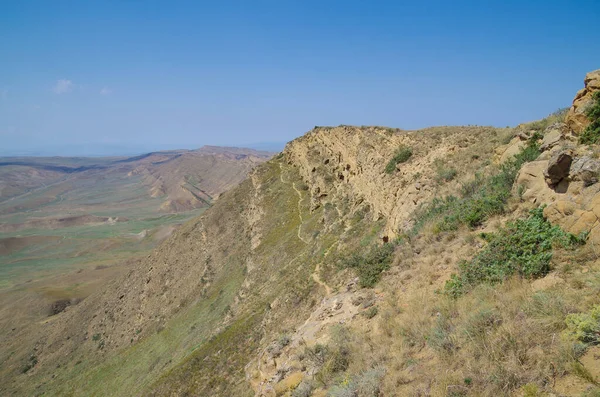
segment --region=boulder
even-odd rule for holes
[[[594,184],[598,182],[598,178],[600,174],[600,160],[593,159],[588,156],[583,156],[578,158],[577,158],[572,162],[569,173],[569,178],[574,181],[582,181],[586,187]]]
[[[570,130],[577,134],[581,133],[590,123],[590,122],[586,115],[586,111],[593,105],[593,101],[592,96],[596,91],[600,90],[600,69],[587,73],[584,82],[584,88],[577,92],[572,105],[567,114],[565,120],[565,122]]]
[[[557,153],[550,158],[548,165],[545,171],[544,170],[544,175],[546,182],[549,186],[555,186],[561,181],[569,176],[570,168],[573,158],[573,154],[571,150],[565,150]]]
[[[535,203],[539,201],[544,202],[543,198],[549,195],[553,196],[556,193],[546,185],[544,178],[544,171],[547,166],[547,161],[533,161],[523,165],[517,177],[514,189],[523,189],[522,194],[522,199]]]

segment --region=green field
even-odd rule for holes
[[[18,247],[8,247],[0,258],[0,289],[11,288],[28,281],[91,267],[116,265],[150,250],[162,239],[157,234],[163,227],[176,226],[201,213],[205,207],[180,213],[164,213],[159,210],[166,197],[151,197],[142,177],[138,175],[130,176],[120,170],[106,171],[93,171],[63,176],[46,184],[0,202],[0,242],[10,245],[18,239]],[[104,217],[118,220],[114,222],[85,222],[65,227],[55,227],[56,219],[86,216]],[[41,236],[49,237],[46,241],[36,238],[34,243],[28,243],[29,239]],[[11,166],[13,173],[24,172],[17,166]],[[3,175],[8,179],[6,167],[2,167]],[[82,165],[72,160],[70,165]]]

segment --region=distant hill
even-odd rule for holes
[[[251,168],[271,157],[272,153],[250,149],[206,146],[196,150],[177,150],[153,152],[131,157],[0,157],[0,214],[15,213],[40,203],[30,201],[34,197],[44,200],[55,196],[57,190],[68,190],[95,180],[101,182],[94,187],[100,189],[106,181],[116,179],[125,182],[124,177],[139,176],[151,197],[161,198],[162,202],[159,207],[163,211],[179,212],[206,206],[219,194],[242,180]],[[52,185],[52,193],[48,190]]]

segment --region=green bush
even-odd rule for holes
[[[391,243],[387,243],[380,246],[375,247],[365,254],[355,253],[341,262],[341,267],[355,269],[359,278],[359,283],[361,287],[372,287],[379,281],[381,273],[389,268],[391,264],[395,245]]]
[[[412,149],[409,147],[401,146],[396,152],[392,158],[388,163],[385,168],[385,172],[388,174],[392,174],[396,169],[396,165],[408,161],[412,155]]]
[[[593,96],[594,104],[587,110],[586,115],[591,122],[591,124],[584,130],[579,139],[580,143],[586,144],[590,144],[597,143],[600,136],[600,91],[597,91]]]
[[[328,383],[338,374],[347,370],[350,363],[351,355],[349,342],[351,338],[351,334],[347,328],[341,325],[336,325],[331,328],[330,340],[327,345],[317,344],[312,347],[306,346],[301,359],[307,361],[317,373],[315,375],[315,379],[324,384]]]
[[[600,305],[595,305],[589,312],[570,314],[566,317],[565,321],[567,328],[566,332],[571,338],[587,344],[600,344]]]
[[[461,295],[469,289],[481,283],[488,283],[493,284],[501,282],[510,276],[516,274],[526,278],[535,278],[543,276],[549,272],[553,246],[559,245],[565,248],[583,243],[583,239],[563,231],[557,226],[553,226],[543,217],[543,207],[531,211],[528,218],[509,223],[496,234],[486,234],[487,246],[483,249],[470,261],[464,261],[459,264],[459,274],[452,275],[445,285],[445,292],[454,297]]]
[[[441,199],[437,198],[417,212],[415,227],[412,229],[415,234],[428,222],[435,221],[435,231],[439,232],[457,230],[461,224],[473,228],[479,226],[491,216],[504,213],[506,204],[511,195],[512,186],[520,168],[524,163],[535,160],[540,153],[536,142],[531,142],[512,159],[502,164],[496,173],[486,177],[477,174],[473,179],[463,184],[461,197],[449,196]]]

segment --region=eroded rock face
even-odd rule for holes
[[[573,158],[573,152],[569,150],[565,150],[557,153],[550,158],[547,168],[544,172],[544,176],[547,184],[551,186],[555,186],[564,179],[569,176],[570,168]]]
[[[559,145],[567,140],[573,137],[568,135],[568,126],[564,123],[557,122],[547,127],[544,131],[544,136],[542,141],[540,145],[540,150],[543,152],[551,149]]]
[[[311,187],[311,210],[331,202],[346,203],[350,212],[361,205],[370,205],[375,219],[385,219],[386,223],[381,235],[392,238],[400,231],[410,228],[410,215],[422,204],[427,202],[433,197],[436,184],[435,159],[444,160],[457,155],[469,157],[473,154],[466,144],[462,146],[456,143],[467,138],[473,142],[490,137],[494,130],[486,127],[436,127],[419,131],[404,131],[398,134],[390,134],[384,129],[371,127],[365,128],[341,126],[319,128],[289,143],[284,152],[287,161],[296,167],[306,184]],[[393,175],[384,172],[387,163],[400,146],[412,147],[415,151],[409,161],[398,164]],[[516,155],[525,142],[515,138],[516,144],[511,153]]]
[[[600,90],[600,69],[587,73],[584,82],[584,88],[577,92],[572,105],[566,117],[565,121],[570,130],[577,134],[582,132],[590,123],[590,122],[586,115],[586,111],[593,105],[593,101],[592,97],[593,93]]]
[[[583,156],[578,158],[572,163],[569,175],[569,179],[575,181],[582,181],[586,187],[594,184],[598,182],[598,178],[600,174],[600,160],[593,159],[588,156]]]

